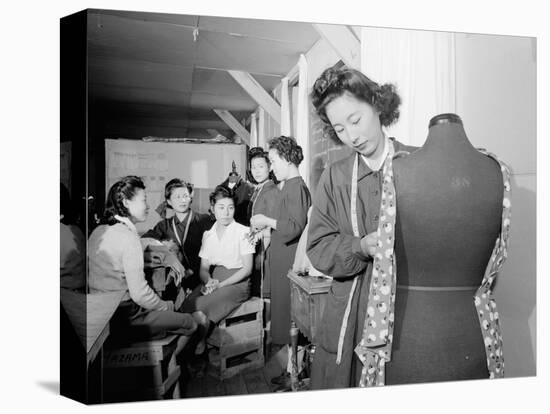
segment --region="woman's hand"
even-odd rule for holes
[[[262,237],[262,232],[260,231],[253,231],[251,230],[246,236],[247,241],[252,245],[256,245],[258,242]]]
[[[373,232],[368,234],[361,239],[361,248],[363,253],[368,256],[373,257],[376,251],[377,244],[378,240],[377,232],[375,231]]]
[[[206,284],[201,288],[201,292],[203,295],[207,295],[211,293],[220,287],[219,284],[220,284],[219,280],[211,278],[210,278]]]
[[[262,214],[258,214],[251,217],[250,225],[251,229],[255,232],[266,228],[270,228],[276,230],[277,226],[277,220],[266,216]]]
[[[256,232],[268,226],[268,219],[265,215],[261,214],[257,214],[253,216],[252,216],[250,220],[250,226],[253,232]]]

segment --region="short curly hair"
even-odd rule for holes
[[[296,141],[293,137],[284,136],[280,136],[271,139],[268,143],[269,149],[275,149],[280,157],[293,164],[297,166],[302,162],[304,158],[301,146],[298,145]]]
[[[169,200],[171,196],[173,191],[178,188],[186,188],[188,191],[190,196],[193,192],[193,184],[187,182],[183,180],[178,178],[174,178],[169,181],[165,186],[165,200]]]
[[[270,165],[270,161],[268,156],[268,152],[264,151],[263,147],[254,147],[249,149],[248,156],[248,163],[247,180],[253,184],[259,184],[253,177],[251,172],[252,160],[256,158],[264,158],[269,168]],[[267,178],[276,181],[273,171],[270,170]]]
[[[312,103],[317,113],[325,125],[325,133],[327,133],[333,138],[337,138],[336,134],[326,114],[326,107],[330,102],[346,93],[346,92],[374,107],[380,113],[379,117],[381,125],[388,126],[395,122],[399,117],[399,106],[401,103],[401,99],[396,90],[395,84],[386,84],[380,85],[369,78],[364,74],[356,69],[346,68],[335,68],[331,67],[323,71],[323,72],[315,82],[310,96]]]
[[[118,219],[117,221],[114,215],[118,215],[122,217],[129,217],[131,212],[124,206],[123,201],[132,199],[140,189],[145,190],[145,186],[141,178],[137,176],[127,176],[122,178],[114,184],[111,187],[108,193],[104,213],[100,223],[112,225],[118,223]]]
[[[233,200],[235,207],[237,203],[236,196],[234,192],[234,191],[223,185],[219,185],[215,187],[214,191],[210,193],[209,198],[210,204],[212,208],[215,205],[217,201],[226,198],[228,198]]]

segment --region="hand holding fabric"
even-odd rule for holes
[[[376,231],[373,232],[368,234],[361,239],[361,248],[364,254],[373,257],[376,251],[376,247],[378,242],[378,238],[377,233]]]
[[[250,220],[250,226],[252,230],[252,231],[256,232],[270,226],[270,221],[271,219],[262,214],[257,214],[253,216],[252,216]]]
[[[201,293],[204,295],[207,295],[211,293],[215,290],[219,288],[219,280],[211,278],[210,279],[201,289]]]

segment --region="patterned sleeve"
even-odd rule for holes
[[[249,232],[249,227],[244,227],[240,233],[239,247],[239,251],[241,255],[252,254],[254,254],[256,249],[255,250],[255,245],[251,244],[248,240],[247,236]]]

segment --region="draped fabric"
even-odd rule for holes
[[[297,142],[302,148],[304,160],[299,167],[299,171],[308,189],[310,186],[310,152],[309,129],[309,106],[308,83],[308,63],[305,56],[301,54],[298,62],[299,68],[298,100],[297,111],[297,117],[296,136]]]
[[[291,120],[290,113],[291,107],[289,95],[289,81],[288,77],[283,77],[281,80],[281,135],[290,136],[292,135],[291,124]]]
[[[362,338],[354,350],[363,364],[359,385],[360,387],[385,385],[385,364],[391,360],[395,303],[396,275],[397,270],[394,250],[396,213],[397,209],[392,163],[393,149],[392,145],[383,169],[383,180],[380,210],[380,219],[377,231],[378,241],[374,255],[367,307]],[[490,378],[499,378],[504,376],[504,362],[502,352],[502,337],[498,311],[493,295],[494,282],[507,256],[507,252],[511,218],[510,169],[494,155],[482,150],[481,152],[496,160],[500,165],[503,179],[504,189],[502,207],[501,232],[497,238],[481,284],[473,299],[477,311],[487,359],[487,365]],[[357,171],[355,166],[353,177],[356,181]]]
[[[257,120],[257,116],[255,112],[251,114],[251,116],[250,145],[252,147],[257,147],[258,145],[258,135]]]

